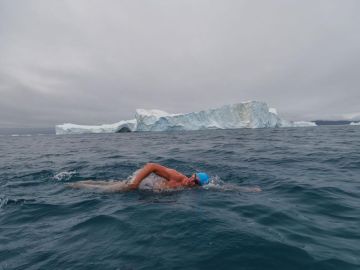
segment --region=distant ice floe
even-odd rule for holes
[[[29,137],[33,135],[31,134],[12,134],[9,136],[14,137]]]
[[[112,124],[107,124],[96,126],[89,126],[69,124],[56,125],[56,135],[65,134],[100,133],[111,133],[137,131],[166,131],[189,130],[224,129],[251,128],[286,127],[305,127],[316,126],[315,122],[308,122],[302,121],[296,122],[290,121],[280,118],[275,108],[269,108],[267,104],[263,102],[253,101],[239,103],[223,106],[218,108],[188,113],[170,114],[160,110],[153,110],[137,109],[135,115],[135,119],[123,121]]]
[[[318,125],[314,122],[300,121],[294,121],[296,122],[292,122],[294,128],[295,127],[313,127]]]
[[[351,122],[350,125],[360,125],[360,122]]]

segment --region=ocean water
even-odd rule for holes
[[[51,134],[3,134],[0,139],[0,269],[231,269],[360,269],[360,128],[356,126],[321,126],[313,128],[217,130],[208,131],[78,135],[58,136]],[[105,193],[67,188],[65,184],[83,180],[103,180],[126,179],[147,162],[156,162],[176,169],[188,175],[196,171],[207,171],[212,177],[212,184],[205,188],[187,189],[168,192],[155,192],[147,190],[118,193]],[[250,192],[251,187],[261,187],[262,192]]]

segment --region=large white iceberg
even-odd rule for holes
[[[219,108],[183,114],[167,114],[166,112],[162,112],[161,116],[157,116],[146,110],[137,110],[135,117],[137,121],[137,131],[154,131],[177,130],[192,130],[215,129],[255,128],[272,127],[291,126],[291,123],[281,119],[274,113],[270,111],[266,103],[258,102],[247,102],[230,105],[226,105]]]
[[[360,125],[360,122],[351,122],[350,125]]]
[[[278,116],[276,109],[268,107],[267,103],[255,101],[251,101],[229,105],[225,105],[219,108],[183,114],[170,114],[166,112],[158,110],[151,110],[137,109],[134,120],[121,121],[115,124],[95,126],[86,126],[70,124],[56,125],[56,134],[68,134],[95,133],[133,131],[158,131],[181,130],[227,129],[246,128],[288,127],[294,127],[317,126],[312,122],[295,122],[284,120]]]

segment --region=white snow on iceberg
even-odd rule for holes
[[[136,120],[134,119],[132,120],[127,120],[118,122],[113,124],[93,125],[79,125],[68,123],[67,123],[60,125],[56,125],[55,130],[55,131],[57,135],[68,134],[72,134],[95,133],[107,133],[128,132],[135,131],[136,127]]]
[[[269,108],[269,112],[274,114],[277,115],[278,115],[277,110],[276,108]]]
[[[70,124],[56,125],[56,134],[69,134],[92,133],[106,133],[128,131],[158,131],[181,130],[227,129],[249,128],[286,127],[298,127],[317,126],[312,122],[295,122],[284,120],[278,116],[276,109],[268,107],[267,103],[255,101],[246,102],[229,105],[225,105],[219,108],[200,111],[196,112],[181,114],[172,114],[159,110],[152,110],[136,109],[135,120],[121,121],[115,124],[95,126],[86,126]]]
[[[360,122],[351,122],[350,125],[360,125]]]

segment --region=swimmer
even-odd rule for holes
[[[159,189],[174,189],[182,187],[187,187],[191,188],[205,185],[209,183],[209,177],[205,172],[195,173],[188,177],[181,173],[173,169],[154,163],[147,163],[137,174],[133,180],[129,182],[127,181],[114,181],[110,182],[106,181],[94,181],[90,180],[86,181],[82,181],[68,185],[73,188],[96,188],[100,189],[104,191],[112,192],[132,190],[137,190],[144,179],[152,173],[153,173],[165,179],[167,181],[162,182]]]

